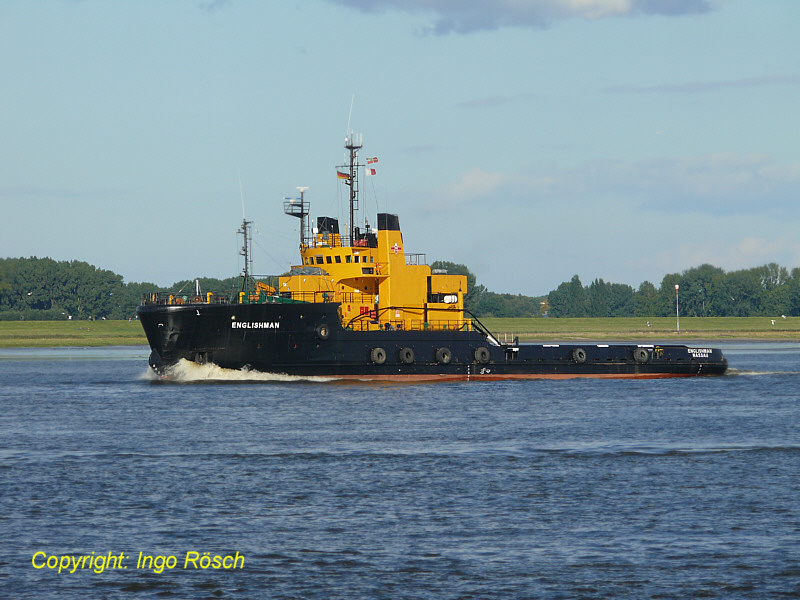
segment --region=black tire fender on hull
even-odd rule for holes
[[[383,348],[377,347],[371,350],[370,354],[370,358],[373,363],[377,365],[381,365],[385,363],[387,356],[386,352]]]
[[[413,349],[409,347],[405,347],[400,349],[398,353],[398,358],[401,363],[406,364],[413,364],[415,357]]]
[[[449,348],[445,347],[441,347],[436,350],[435,355],[435,360],[440,364],[449,364],[452,359],[452,354]]]
[[[485,364],[489,362],[491,355],[488,348],[482,346],[475,349],[474,353],[474,357],[476,362],[481,364]]]

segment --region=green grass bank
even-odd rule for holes
[[[132,345],[147,344],[146,339],[140,323],[135,320],[76,321],[0,321],[0,347],[35,347]]]
[[[680,333],[676,331],[675,318],[637,318],[486,318],[481,321],[503,341],[511,341],[515,335],[522,341],[553,341],[588,340],[609,341],[638,340],[645,341],[718,340],[739,339],[800,341],[800,317],[776,318],[763,317],[718,317],[712,318],[688,317],[680,319]],[[104,346],[109,345],[132,345],[147,344],[139,321],[108,321],[0,321],[0,347]]]
[[[678,333],[675,318],[659,317],[649,318],[627,317],[623,318],[517,318],[501,319],[487,318],[481,320],[489,329],[500,336],[500,342],[518,335],[521,341],[545,340],[598,340],[607,341],[630,340],[657,340],[661,341],[742,339],[763,340],[800,340],[800,317],[775,318],[767,317],[685,317],[680,319],[680,329]]]

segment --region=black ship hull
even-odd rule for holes
[[[655,378],[718,375],[725,374],[728,364],[720,350],[679,345],[612,344],[501,344],[483,332],[472,329],[452,330],[380,330],[364,331],[342,328],[336,302],[318,303],[268,303],[259,304],[227,304],[191,303],[178,305],[144,304],[137,311],[151,348],[150,366],[160,374],[168,374],[170,367],[182,360],[212,364],[229,369],[248,368],[262,372],[341,379],[410,381],[441,380],[481,380],[591,377],[596,378]]]

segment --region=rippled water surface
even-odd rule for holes
[[[800,596],[800,351],[798,344],[742,344],[722,344],[733,373],[721,378],[638,381],[587,380],[399,385],[316,382],[187,366],[180,382],[158,382],[147,373],[145,348],[1,350],[0,360],[0,597],[9,598],[585,598],[779,598]],[[46,567],[47,558],[109,555],[123,558],[103,569],[77,568],[74,573]],[[226,570],[185,567],[186,554],[244,557],[244,567]],[[175,568],[136,565],[140,554],[175,558]]]

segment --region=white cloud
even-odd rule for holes
[[[231,5],[231,0],[206,0],[198,4],[199,7],[204,10],[213,11],[220,10],[227,7]]]
[[[723,213],[727,214],[780,213],[796,214],[800,207],[800,163],[780,164],[766,154],[717,153],[695,158],[667,159],[630,163],[619,161],[598,161],[569,168],[544,171],[531,169],[521,173],[505,173],[474,168],[465,171],[455,180],[444,185],[436,193],[443,209],[485,203],[501,197],[506,201],[529,203],[533,201],[568,201],[578,204],[590,204],[602,198],[661,212],[680,213]]]
[[[640,185],[640,192],[662,202],[672,202],[675,208],[708,211],[723,211],[745,213],[772,211],[797,211],[796,201],[800,194],[800,163],[777,165],[769,155],[759,154],[720,153],[697,158],[673,160],[641,165],[630,175],[646,185]]]
[[[751,268],[772,262],[776,262],[791,269],[800,264],[800,242],[793,234],[781,233],[774,237],[769,236],[744,234],[739,237],[715,236],[713,231],[709,231],[709,235],[689,240],[681,240],[647,258],[649,264],[630,264],[631,270],[637,270],[655,266],[658,272],[664,274],[677,272],[706,263],[716,266],[728,271]],[[758,228],[763,231],[763,225]]]
[[[416,13],[427,13],[433,17],[433,24],[429,30],[437,34],[466,33],[483,30],[492,30],[504,27],[523,27],[544,28],[554,21],[569,18],[580,18],[590,20],[612,17],[624,17],[645,14],[676,16],[709,12],[724,0],[329,0],[370,14],[388,9]]]
[[[629,14],[632,10],[634,4],[633,0],[567,0],[557,1],[553,0],[554,9],[560,8],[567,16],[575,15],[590,19],[594,19],[612,16],[616,16]]]
[[[433,196],[438,199],[434,208],[438,210],[450,210],[454,208],[469,208],[494,202],[501,198],[503,201],[524,198],[543,198],[558,194],[564,193],[564,182],[551,175],[545,174],[531,174],[521,175],[485,170],[476,166],[465,171],[456,179],[445,184],[435,191]]]
[[[758,77],[748,77],[728,80],[694,81],[672,84],[663,84],[648,86],[627,85],[609,86],[603,90],[609,93],[645,94],[658,93],[678,93],[682,94],[693,93],[701,93],[723,91],[731,89],[752,88],[771,86],[789,86],[800,85],[800,75],[794,74],[777,74]]]
[[[499,188],[506,185],[509,180],[508,175],[496,172],[489,172],[479,168],[473,168],[463,173],[458,181],[453,182],[447,186],[446,193],[447,197],[455,199],[463,199],[467,201],[489,195],[493,193]]]

